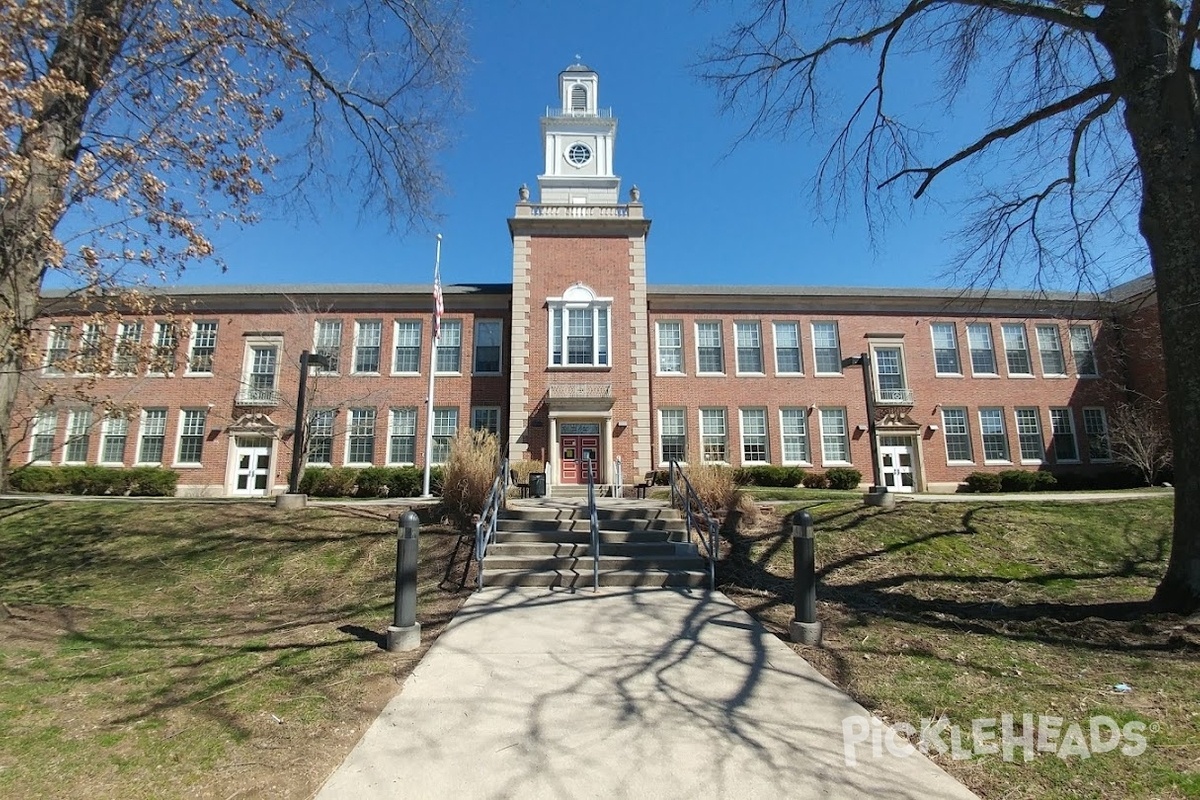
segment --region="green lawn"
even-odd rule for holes
[[[0,502],[0,797],[154,797],[309,796],[343,757],[422,653],[388,654],[376,641],[391,621],[396,525],[380,507],[349,509],[324,507],[284,513],[260,503]],[[461,604],[461,558],[450,581],[442,581],[458,538],[439,525],[423,528],[418,616],[428,643]]]
[[[952,504],[903,503],[888,513],[855,502],[815,501],[781,508],[752,530],[730,538],[720,580],[737,601],[784,635],[792,616],[791,534],[784,515],[804,505],[815,515],[819,603],[825,634],[823,649],[796,646],[799,652],[867,707],[888,720],[913,724],[943,715],[964,728],[969,749],[971,720],[1029,713],[1079,722],[1086,732],[1091,716],[1108,715],[1121,724],[1138,719],[1147,725],[1148,750],[1135,758],[1116,751],[1064,759],[1041,752],[1029,763],[984,754],[965,761],[939,756],[942,765],[985,797],[1200,797],[1200,623],[1151,613],[1146,604],[1165,565],[1171,522],[1171,498],[1104,503]],[[1134,687],[1128,694],[1113,691],[1121,683]]]

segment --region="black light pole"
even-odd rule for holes
[[[289,493],[294,495],[298,493],[305,437],[306,421],[305,412],[306,388],[309,365],[316,365],[328,370],[331,364],[325,355],[311,353],[306,350],[301,353],[299,361],[300,369],[293,440],[292,463],[289,479]]]
[[[842,360],[842,366],[860,365],[863,373],[864,390],[868,420],[868,433],[872,467],[873,484],[871,493],[886,492],[887,488],[881,481],[877,440],[875,395],[869,353],[863,353],[856,357],[849,357]]]

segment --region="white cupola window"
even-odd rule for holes
[[[598,298],[590,288],[581,283],[577,283],[565,291],[562,297],[548,299],[550,334],[550,366],[571,368],[610,367],[611,313],[612,298]]]
[[[587,90],[585,86],[581,84],[575,84],[572,88],[570,94],[570,110],[574,113],[582,113],[586,112],[588,108],[587,97]]]

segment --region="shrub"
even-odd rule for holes
[[[708,464],[701,464],[689,468],[685,473],[701,502],[711,513],[721,509],[735,508],[740,492],[734,479],[734,470],[723,466]]]
[[[1034,484],[1035,491],[1050,491],[1057,488],[1057,479],[1053,473],[1041,471],[1033,473],[1035,477]]]
[[[61,471],[55,467],[27,466],[13,471],[10,477],[12,488],[18,491],[45,494],[60,493],[64,492]]]
[[[805,488],[816,489],[826,489],[829,485],[826,475],[822,473],[808,473],[803,476],[802,480],[802,484]]]
[[[350,497],[357,478],[358,470],[344,467],[336,468],[309,468],[305,470],[300,483],[300,492],[315,497]]]
[[[994,473],[982,472],[973,472],[967,476],[965,481],[968,491],[980,493],[995,493],[1001,491],[1001,481],[1000,476]]]
[[[849,490],[856,489],[862,481],[862,473],[857,469],[841,467],[837,467],[826,470],[826,478],[830,489]]]
[[[179,474],[169,470],[157,467],[140,467],[125,471],[129,479],[128,490],[129,496],[175,496]]]
[[[1036,484],[1036,473],[1030,470],[1002,470],[998,475],[1002,492],[1031,492],[1035,490]]]
[[[804,476],[803,470],[797,467],[787,467],[771,465],[760,465],[758,466],[740,468],[735,471],[735,480],[740,485],[750,485],[764,487],[782,487],[789,488],[799,486]]]
[[[469,521],[473,515],[481,512],[496,478],[499,461],[499,442],[495,435],[487,431],[461,428],[451,445],[448,458],[443,470],[441,494],[445,508],[462,523]]]
[[[79,465],[58,467],[27,466],[14,471],[10,478],[13,488],[19,491],[38,493],[90,495],[174,496],[178,477],[175,472],[156,467],[124,468]]]
[[[422,495],[424,474],[422,467],[412,466],[393,467],[387,470],[386,478],[389,497],[414,497]],[[432,483],[432,470],[431,472],[431,485]]]
[[[390,485],[389,480],[392,470],[387,468],[377,467],[368,467],[358,471],[355,482],[355,497],[381,497],[390,495]]]

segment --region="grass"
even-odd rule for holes
[[[396,525],[383,508],[324,507],[284,513],[262,504],[15,502],[0,504],[0,797],[308,797],[335,767],[424,652],[388,654],[380,646],[392,609]],[[442,526],[423,526],[417,610],[426,647],[466,597],[459,584],[466,546],[456,553],[457,535]]]
[[[943,715],[962,727],[969,743],[972,719],[1047,714],[1086,726],[1093,715],[1111,715],[1119,724],[1138,719],[1147,725],[1148,750],[1133,758],[1117,751],[1063,759],[1043,752],[1027,763],[984,754],[968,760],[936,757],[946,769],[986,798],[1200,797],[1200,623],[1188,619],[1153,614],[1147,603],[1164,568],[1171,527],[1171,500],[1167,497],[1111,503],[945,504],[905,503],[888,513],[853,502],[819,500],[779,508],[754,530],[732,536],[719,578],[727,593],[784,637],[792,615],[792,540],[784,516],[802,505],[813,513],[817,532],[818,612],[824,624],[823,648],[794,647],[823,673],[883,719],[914,724]],[[1113,691],[1122,682],[1134,688],[1127,694]]]

